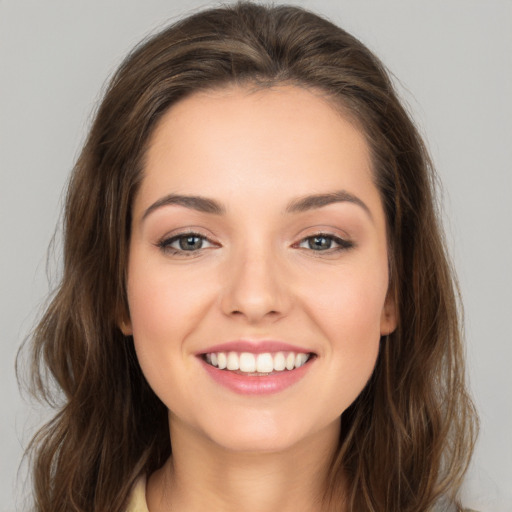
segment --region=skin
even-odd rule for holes
[[[363,134],[317,92],[290,86],[255,91],[235,87],[195,94],[175,105],[163,116],[150,141],[142,184],[134,203],[127,285],[130,316],[121,326],[125,334],[133,334],[139,362],[149,384],[168,408],[173,456],[147,483],[148,510],[286,511],[319,510],[329,463],[339,438],[340,416],[363,389],[375,366],[381,336],[396,328],[395,307],[388,295],[388,261],[385,219],[379,193],[373,181],[369,151]],[[242,396],[216,383],[206,372],[196,354],[215,344],[238,339],[282,341],[305,348],[316,355],[303,379],[278,394]],[[218,202],[224,213],[206,213],[184,205],[158,203],[169,194],[200,196]],[[301,211],[288,211],[290,204],[310,195],[340,192],[350,193],[354,200],[343,200]],[[205,237],[202,248],[180,252],[177,235],[192,231]],[[324,236],[325,250],[309,242],[317,234]]]

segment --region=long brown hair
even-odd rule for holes
[[[471,455],[477,428],[475,410],[466,392],[457,289],[447,256],[435,204],[435,176],[422,140],[398,99],[383,65],[357,39],[327,21],[300,8],[287,6],[265,7],[247,2],[197,13],[143,42],[129,55],[112,78],[70,180],[64,216],[64,268],[60,285],[31,339],[33,390],[52,402],[51,389],[57,388],[57,415],[35,435],[32,443],[35,510],[49,512],[92,511],[121,512],[135,479],[160,467],[171,453],[166,410],[146,382],[138,364],[131,337],[124,337],[117,325],[126,312],[125,274],[131,223],[131,205],[142,178],[146,145],[156,123],[171,105],[197,91],[234,83],[263,87],[287,83],[320,90],[358,123],[366,136],[372,154],[375,178],[386,213],[390,251],[391,284],[398,308],[398,329],[381,341],[380,355],[372,378],[356,401],[343,414],[339,449],[332,462],[328,499],[333,509],[344,500],[352,511],[425,512],[442,498],[457,504],[456,494]],[[348,495],[343,498],[340,485],[342,473],[349,478]]]

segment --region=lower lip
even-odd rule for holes
[[[221,370],[211,365],[200,359],[203,366],[210,376],[218,383],[236,393],[247,395],[263,395],[277,393],[283,391],[301,380],[309,370],[314,359],[310,359],[302,366],[293,370],[286,370],[268,375],[260,376],[246,376],[238,374],[228,370]]]

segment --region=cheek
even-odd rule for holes
[[[319,325],[325,329],[330,339],[345,343],[363,344],[370,343],[380,340],[380,324],[387,293],[387,268],[382,265],[377,264],[370,266],[352,267],[324,277],[317,276],[316,283],[317,293],[311,296],[315,299],[309,301],[312,316],[316,318]]]
[[[167,263],[153,262],[144,254],[138,254],[136,250],[132,250],[128,274],[127,291],[131,325],[135,349],[140,366],[150,386],[169,409],[177,406],[178,397],[187,397],[189,392],[184,383],[186,372],[190,370],[191,358],[187,356],[185,340],[198,323],[204,312],[207,300],[205,294],[207,287],[205,281],[199,277],[184,276],[183,272],[172,271]]]
[[[201,316],[209,300],[214,294],[209,291],[213,284],[201,273],[186,273],[171,269],[164,262],[151,265],[146,263],[135,254],[129,267],[129,276],[127,287],[130,316],[134,337],[144,337],[147,341],[156,340],[164,336],[170,341],[168,337],[171,333],[174,338],[184,335],[189,327]]]
[[[321,292],[317,293],[315,301],[309,301],[310,315],[328,342],[325,346],[325,359],[328,369],[323,374],[329,377],[324,380],[322,392],[332,400],[333,410],[341,413],[355,400],[365,386],[373,371],[378,356],[381,336],[380,321],[387,291],[387,274],[384,266],[384,272],[374,271],[368,266],[365,271],[352,268],[350,273],[340,273],[336,279],[328,279],[318,282]]]

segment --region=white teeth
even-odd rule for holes
[[[206,353],[204,358],[207,363],[222,370],[226,369],[233,371],[239,370],[245,373],[263,373],[265,374],[298,368],[304,365],[311,356],[305,353],[283,352],[254,354],[249,352],[244,352],[240,353],[234,352],[220,352],[212,353]]]
[[[269,353],[262,353],[257,356],[256,364],[256,368],[257,372],[262,373],[271,373],[274,369],[274,363],[272,355]]]
[[[303,365],[307,360],[307,355],[302,353],[300,353],[296,355],[295,360],[295,367],[297,367],[297,368]]]
[[[230,370],[239,370],[239,357],[237,353],[233,352],[229,352],[227,358],[227,369]]]
[[[225,369],[227,366],[227,358],[225,353],[221,352],[217,354],[218,368],[221,369]]]
[[[239,363],[239,367],[242,372],[255,372],[256,370],[256,359],[254,354],[250,353],[241,353],[240,356]]]
[[[273,364],[275,372],[276,371],[283,371],[286,367],[286,363],[284,354],[281,352],[279,352],[275,354]]]

